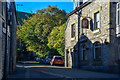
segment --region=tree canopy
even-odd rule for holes
[[[63,51],[64,46],[63,48],[64,42],[64,31],[65,23],[67,18],[66,13],[64,10],[59,10],[57,7],[53,6],[48,6],[48,8],[40,10],[38,10],[37,9],[36,14],[35,14],[27,20],[24,20],[22,25],[19,25],[19,29],[17,30],[17,34],[18,38],[22,39],[25,43],[27,48],[27,50],[35,52],[39,54],[39,55],[54,54],[58,54],[58,53],[62,55],[63,55],[64,49]]]
[[[57,50],[59,54],[60,53],[63,57],[64,53],[64,41],[65,43],[64,39],[65,41],[64,34],[64,30],[66,23],[63,24],[63,25],[55,27],[51,32],[48,37],[48,45],[50,49],[53,48]]]

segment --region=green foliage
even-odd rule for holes
[[[62,54],[60,55],[64,56],[64,40],[65,42],[64,37],[64,30],[66,23],[63,24],[63,25],[55,27],[50,34],[48,38],[48,45],[50,49],[53,48],[57,50],[59,54]]]
[[[23,23],[23,25],[19,25],[19,27],[17,31],[17,34],[18,38],[22,39],[25,43],[27,48],[27,50],[35,52],[40,55],[53,54],[57,54],[59,53],[63,55],[63,47],[62,45],[64,42],[64,30],[65,24],[63,23],[65,23],[67,18],[66,13],[64,10],[60,10],[54,6],[48,6],[48,8],[47,9],[37,10],[35,15],[32,15],[34,16],[28,18],[28,20],[24,20]],[[52,34],[54,31],[54,29],[57,33],[57,29],[59,30],[58,33],[61,33],[55,36],[57,37],[59,41],[57,41],[55,39],[55,42],[54,42],[54,38],[53,38],[52,43],[54,43],[54,44],[54,46],[57,46],[59,42],[60,43],[58,47],[58,49],[54,47],[53,48],[51,44],[50,45],[50,40],[47,40],[50,38],[51,39],[50,37],[56,37],[54,36],[56,35]],[[56,41],[57,42],[56,45],[55,43]],[[49,36],[49,38],[47,37]],[[62,48],[60,48],[61,46]]]
[[[32,17],[32,14],[31,13],[27,13],[18,11],[16,12],[17,16],[18,23],[22,25],[24,19],[27,20],[29,18],[27,17]]]

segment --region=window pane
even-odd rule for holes
[[[95,24],[95,29],[98,28],[99,28],[99,12],[98,12],[96,13],[95,14],[95,22],[94,20]]]
[[[71,35],[73,38],[75,35],[75,24],[72,25],[72,29],[71,32],[72,30]]]
[[[99,19],[99,13],[97,13],[96,16],[96,20],[98,23]]]
[[[97,21],[95,24],[95,29],[96,29],[98,25],[97,26]]]
[[[62,60],[62,58],[60,57],[55,57],[55,59],[58,59]]]
[[[99,28],[99,22],[96,22],[95,25],[95,29],[98,28]]]
[[[83,50],[83,60],[85,60],[86,62],[87,58],[87,50]]]
[[[97,28],[100,28],[99,21],[97,24]]]
[[[120,11],[118,11],[118,23],[120,26]]]
[[[95,52],[96,56],[95,55],[96,59],[97,60],[101,60],[101,47],[97,48],[95,48]]]
[[[118,4],[118,8],[120,8],[120,4]]]

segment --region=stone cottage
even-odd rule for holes
[[[111,69],[117,71],[117,65],[116,60],[118,60],[118,54],[120,54],[116,48],[119,41],[119,40],[116,36],[116,2],[111,2],[111,0],[107,0],[106,2],[103,0],[83,0],[83,2],[80,6],[75,8],[72,12],[69,13],[69,16],[65,30],[65,66],[68,67],[78,67],[83,69],[98,70],[105,70],[107,71]],[[80,16],[79,14],[80,12]]]

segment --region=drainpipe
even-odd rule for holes
[[[79,51],[80,47],[80,34],[81,22],[80,17],[81,19],[82,12],[82,8],[80,8],[80,11],[78,8],[76,9],[78,13],[77,12],[78,16],[78,68],[80,68],[80,49]],[[78,7],[82,6],[80,5],[83,4],[83,0],[78,0]]]
[[[80,36],[80,29],[81,25],[80,27],[81,22],[80,19],[81,15],[81,11],[82,10],[78,11],[78,68],[80,68],[80,54],[79,56],[80,49],[79,51],[80,43],[80,38],[79,40]]]
[[[7,78],[7,61],[6,63],[7,59],[7,23],[8,25],[7,20],[7,15],[8,17],[7,8],[7,1],[6,3],[6,37],[5,44],[5,48],[4,61],[4,69],[3,76],[2,80],[6,80]]]

